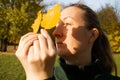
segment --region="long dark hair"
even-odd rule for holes
[[[65,8],[69,7],[74,6],[81,9],[85,11],[84,15],[84,19],[86,22],[87,29],[90,30],[94,28],[97,28],[99,32],[99,36],[98,37],[95,41],[92,48],[92,59],[98,59],[100,60],[102,65],[101,65],[104,69],[106,72],[111,73],[114,68],[115,71],[115,75],[117,75],[117,70],[115,62],[112,56],[112,52],[110,48],[110,45],[108,39],[106,35],[101,28],[98,18],[96,14],[92,9],[85,5],[80,3],[74,3],[76,4],[72,4],[66,7]]]

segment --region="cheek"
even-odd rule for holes
[[[79,43],[81,42],[73,38],[72,38],[68,40],[68,46],[67,46],[71,53],[74,54],[75,54],[78,48],[80,48],[81,43]]]
[[[69,35],[68,33],[66,40],[67,47],[72,54],[74,54],[78,51],[83,51],[87,48],[88,44],[88,40],[87,36],[83,31],[83,33],[79,31],[79,32],[70,33],[73,35]]]
[[[89,32],[85,29],[78,29],[80,28],[77,29],[72,31],[72,36],[74,40],[81,44],[81,43],[85,43],[83,44],[88,43],[89,39]]]
[[[67,36],[65,40],[65,43],[67,46],[66,45],[67,49],[72,53],[70,54],[74,54],[76,49],[77,48],[78,48],[80,44],[80,40],[78,40],[72,35],[72,31],[68,31],[67,34]],[[78,34],[78,36],[79,36],[79,35]]]

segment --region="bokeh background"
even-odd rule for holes
[[[18,42],[19,44],[20,37],[27,33],[32,31],[31,25],[33,24],[35,19],[37,16],[37,12],[42,9],[45,12],[49,9],[56,4],[60,3],[63,6],[70,5],[68,4],[79,2],[83,3],[92,8],[96,13],[97,14],[101,24],[101,26],[104,31],[108,37],[110,42],[111,48],[113,52],[113,56],[116,62],[118,69],[118,76],[120,76],[120,4],[120,0],[0,0],[0,80],[25,80],[26,77],[23,68],[18,60],[15,55],[15,51],[17,50]],[[48,31],[54,41],[54,37],[52,36],[52,32],[54,29],[55,28],[48,30]],[[56,67],[57,65],[57,61],[55,65]],[[114,72],[110,73],[114,75]]]

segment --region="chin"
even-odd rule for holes
[[[71,55],[70,51],[66,50],[58,50],[58,56],[63,57],[70,56]]]

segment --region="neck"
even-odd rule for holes
[[[89,53],[85,54],[87,53],[77,53],[79,54],[69,56],[69,58],[67,55],[67,58],[65,58],[66,65],[67,64],[80,66],[90,65],[91,63],[91,54]]]

